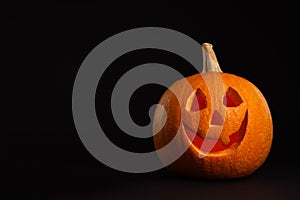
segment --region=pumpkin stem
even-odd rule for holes
[[[221,68],[220,67],[216,56],[213,50],[213,45],[209,43],[204,43],[202,44],[203,54],[203,72],[222,72]]]

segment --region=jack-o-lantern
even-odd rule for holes
[[[222,72],[220,68],[215,55],[210,44],[204,42],[203,47],[206,59],[204,64],[207,69],[205,73],[197,74],[175,82],[163,95],[159,103],[165,109],[157,109],[155,113],[153,127],[158,133],[154,135],[154,143],[156,149],[160,149],[174,139],[176,134],[180,134],[180,137],[176,137],[178,145],[185,143],[189,145],[187,149],[180,158],[168,166],[168,169],[179,173],[196,177],[211,178],[236,178],[245,176],[252,173],[261,166],[267,157],[271,147],[273,132],[272,118],[266,101],[261,92],[250,82],[243,78],[230,74]],[[161,119],[166,116],[166,121]],[[159,131],[157,127],[163,127]]]

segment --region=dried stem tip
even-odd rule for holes
[[[213,50],[213,45],[209,43],[204,43],[202,44],[203,52],[203,61],[204,65],[203,68],[203,72],[222,72],[222,70],[221,70],[216,56]]]

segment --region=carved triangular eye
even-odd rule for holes
[[[230,87],[229,87],[226,92],[226,95],[224,96],[223,103],[226,107],[236,107],[240,105],[240,104],[244,102],[243,101],[241,97],[240,96],[237,91]]]
[[[198,88],[195,93],[196,94],[192,95],[192,100],[191,104],[190,111],[194,111],[192,112],[198,111],[207,107],[207,100],[205,95],[202,91],[202,90]]]

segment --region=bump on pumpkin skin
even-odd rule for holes
[[[199,158],[199,149],[190,146],[186,152],[176,161],[167,167],[172,171],[194,177],[211,178],[239,178],[251,174],[261,166],[267,157],[271,147],[273,132],[273,128],[271,116],[266,100],[259,90],[250,82],[238,76],[226,73],[218,73],[221,75],[225,90],[230,87],[239,93],[243,101],[239,107],[226,107],[226,113],[221,137],[228,137],[240,127],[247,111],[247,118],[246,131],[242,141],[223,151],[209,153],[203,158]],[[172,85],[172,90],[180,92],[180,99],[177,100],[176,96],[168,89],[160,100],[159,104],[163,105],[167,113],[167,122],[160,132],[154,136],[155,149],[159,149],[167,144],[173,139],[177,132],[178,128],[182,137],[180,139],[184,142],[188,142],[182,121],[191,122],[190,126],[194,127],[198,125],[197,132],[203,137],[208,129],[209,125],[209,121],[212,114],[211,101],[211,94],[207,96],[207,107],[199,112],[189,113],[183,111],[183,116],[180,116],[181,109],[178,100],[181,101],[181,105],[186,105],[188,97],[191,95],[192,91],[186,89],[184,84],[179,80]],[[187,78],[193,89],[201,88],[201,90],[208,94],[208,90],[202,77],[209,76],[209,73],[195,75]],[[161,113],[155,112],[153,125],[154,129],[161,121],[159,117]],[[193,124],[193,117],[199,118],[199,124]],[[220,103],[224,100],[220,98]]]

